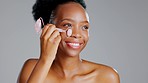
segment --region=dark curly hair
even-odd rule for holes
[[[33,9],[32,12],[33,16],[35,21],[41,17],[43,18],[45,24],[49,23],[50,17],[52,13],[52,11],[56,9],[59,5],[66,3],[71,2],[79,3],[84,9],[86,9],[86,5],[84,1],[85,0],[36,0],[36,1],[32,8]]]

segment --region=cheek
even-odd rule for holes
[[[89,31],[82,33],[83,37],[86,42],[89,40]]]
[[[60,34],[63,41],[66,37],[66,33],[65,32],[61,32]]]

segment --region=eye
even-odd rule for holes
[[[89,29],[89,27],[87,26],[83,26],[82,29],[85,30]]]
[[[72,24],[68,23],[66,24],[64,24],[63,27],[70,28],[72,28]]]

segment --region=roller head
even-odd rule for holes
[[[41,21],[42,20],[38,19],[35,24],[35,28],[34,26],[36,32],[39,33],[41,31],[42,23],[41,25]]]
[[[66,34],[69,38],[72,34],[72,29],[68,29],[66,32]]]

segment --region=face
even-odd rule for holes
[[[66,33],[63,33],[62,31],[61,35],[62,39],[59,45],[58,52],[61,55],[74,56],[78,56],[79,54],[83,49],[86,45],[88,41],[89,37],[89,20],[88,16],[86,12],[83,8],[82,6],[77,3],[72,2],[68,2],[70,3],[63,4],[59,6],[58,7],[56,11],[56,17],[54,21],[55,21],[56,28],[57,27],[62,29],[66,29],[65,30],[69,28],[73,29],[72,30],[72,35],[68,37],[67,37]]]

